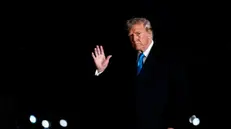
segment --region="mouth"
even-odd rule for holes
[[[135,46],[141,46],[141,43],[135,43]]]

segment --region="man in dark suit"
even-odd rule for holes
[[[104,51],[103,46],[97,46],[92,54],[93,59],[96,67],[95,75],[100,78],[104,76],[103,80],[99,81],[100,84],[106,83],[106,81],[110,81],[115,86],[109,85],[105,86],[107,91],[103,96],[110,99],[110,101],[103,101],[107,104],[101,104],[107,105],[104,111],[113,116],[121,116],[120,120],[116,120],[117,124],[112,122],[114,125],[109,126],[114,127],[119,125],[123,128],[126,123],[126,128],[139,129],[167,129],[180,128],[188,119],[185,113],[186,98],[187,94],[183,77],[180,68],[172,61],[162,55],[156,44],[153,40],[153,33],[150,21],[145,18],[133,18],[127,21],[128,35],[133,48],[135,48],[136,52],[135,56],[129,56],[126,52],[126,61],[124,60],[117,62],[115,68],[114,68],[109,65],[109,59],[112,66],[114,64],[113,59],[111,63],[111,55],[106,57]],[[107,72],[112,69],[113,73],[113,77],[109,77]]]

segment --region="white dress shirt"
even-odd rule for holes
[[[148,48],[143,52],[143,53],[145,57],[143,59],[143,64],[145,62],[149,54],[152,47],[154,43],[154,41],[152,41]],[[137,62],[139,58],[139,54],[142,52],[138,52],[137,58]]]

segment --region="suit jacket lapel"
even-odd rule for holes
[[[155,56],[157,51],[156,46],[156,44],[153,44],[153,47],[152,47],[148,56],[146,59],[145,63],[144,63],[140,73],[138,76],[141,75],[145,70],[145,73],[148,73],[148,71],[152,70],[152,67],[153,69],[156,62],[155,59],[156,61],[156,56]]]

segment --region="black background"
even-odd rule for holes
[[[72,127],[79,127],[81,124],[81,118],[85,119],[84,112],[91,109],[84,105],[91,96],[86,93],[88,85],[94,85],[94,83],[89,83],[94,65],[91,57],[91,53],[96,45],[100,44],[104,45],[107,54],[119,55],[125,53],[130,47],[124,25],[127,19],[133,17],[147,17],[151,21],[157,36],[162,40],[162,45],[167,54],[177,55],[182,63],[186,65],[189,78],[193,105],[192,112],[201,118],[201,128],[208,126],[214,114],[223,114],[218,112],[218,109],[211,111],[214,107],[218,106],[220,111],[224,111],[224,105],[227,104],[228,92],[227,87],[231,85],[229,81],[230,73],[230,45],[228,35],[229,21],[228,8],[226,3],[176,2],[163,2],[147,0],[138,0],[123,2],[111,1],[105,2],[101,1],[93,2],[88,1],[76,2],[14,2],[4,4],[2,19],[3,23],[2,48],[2,91],[1,99],[4,105],[2,111],[10,120],[12,115],[15,120],[9,121],[21,127],[29,125],[27,118],[30,113],[38,114],[43,118],[57,119],[62,116],[70,120]]]

